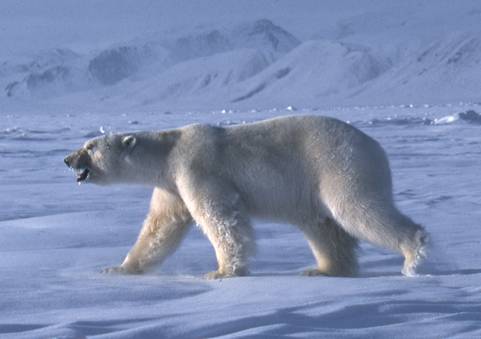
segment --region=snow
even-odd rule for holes
[[[316,278],[300,276],[301,272],[315,263],[299,231],[286,225],[257,223],[258,253],[252,264],[252,276],[218,281],[205,281],[201,275],[215,268],[215,258],[210,245],[198,229],[192,230],[178,252],[161,267],[146,276],[112,276],[99,273],[102,268],[118,264],[134,241],[147,208],[150,189],[144,187],[75,185],[73,175],[62,164],[63,156],[90,136],[98,134],[101,120],[109,131],[165,128],[197,121],[223,125],[294,113],[289,108],[268,112],[195,112],[162,115],[141,113],[98,115],[88,113],[75,115],[53,114],[27,117],[8,115],[0,128],[2,167],[0,203],[3,207],[0,225],[1,273],[0,332],[4,337],[23,338],[80,337],[84,336],[126,338],[143,337],[232,337],[289,335],[295,337],[328,336],[333,337],[475,337],[481,335],[481,296],[479,253],[480,237],[476,222],[481,216],[477,169],[480,165],[479,123],[474,119],[461,119],[457,113],[469,111],[463,106],[434,106],[429,108],[389,107],[368,109],[363,107],[316,112],[316,114],[340,115],[379,140],[388,151],[394,173],[396,198],[401,209],[426,226],[432,235],[434,246],[423,276],[408,279],[400,274],[402,260],[398,255],[363,244],[361,254],[361,273],[359,278]],[[361,119],[362,110],[369,110],[375,119]],[[55,128],[50,127],[50,121],[57,121]]]
[[[23,1],[5,0],[0,3],[0,267],[0,337],[5,338],[74,338],[243,337],[470,338],[481,337],[481,235],[478,225],[481,218],[481,192],[478,173],[481,166],[480,44],[479,40],[481,5],[476,1],[399,2],[375,0],[360,3],[356,1],[216,1],[202,2],[172,1]],[[76,185],[74,175],[63,165],[63,157],[91,137],[111,132],[167,129],[197,122],[225,126],[292,114],[332,115],[350,123],[377,139],[388,153],[393,173],[396,201],[402,211],[427,227],[432,239],[430,254],[418,277],[408,278],[401,275],[401,256],[363,243],[360,252],[361,274],[357,278],[304,277],[300,273],[315,262],[301,233],[293,226],[256,222],[258,253],[252,260],[252,276],[212,281],[203,280],[203,274],[216,268],[214,250],[197,227],[192,230],[177,252],[158,268],[143,276],[104,275],[100,269],[120,264],[136,237],[147,210],[151,187]]]

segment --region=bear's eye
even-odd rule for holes
[[[95,145],[92,143],[87,145],[86,146],[85,148],[89,154],[93,153],[95,148]]]

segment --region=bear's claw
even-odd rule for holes
[[[212,280],[224,278],[230,277],[230,276],[224,273],[222,273],[218,271],[211,271],[213,272],[208,272],[208,273],[204,275],[204,278],[208,280]]]
[[[220,270],[210,272],[204,275],[204,278],[208,280],[237,277],[249,275],[247,269],[240,269],[235,272],[229,272],[227,273],[219,271]]]
[[[111,267],[102,269],[101,272],[101,273],[106,274],[141,274],[142,272],[138,270],[129,270],[124,267],[120,266],[114,266],[116,267]]]
[[[316,276],[326,276],[328,275],[324,272],[316,268],[311,268],[313,269],[308,269],[302,272],[302,275],[305,276],[311,276],[309,277]]]

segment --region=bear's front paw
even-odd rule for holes
[[[237,277],[241,276],[245,276],[249,274],[248,270],[245,268],[240,268],[233,271],[221,271],[219,270],[207,273],[204,277],[209,280]]]
[[[128,269],[122,266],[115,266],[117,267],[112,267],[106,268],[101,270],[101,273],[106,274],[140,274],[143,272],[139,270],[136,270]]]
[[[212,280],[226,278],[232,277],[233,275],[218,271],[213,271],[204,275],[204,278],[208,280]]]

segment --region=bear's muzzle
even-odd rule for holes
[[[76,182],[80,183],[88,179],[90,173],[90,169],[88,165],[89,161],[89,157],[87,152],[83,149],[73,153],[64,158],[64,162],[68,167],[73,169],[77,171]]]

